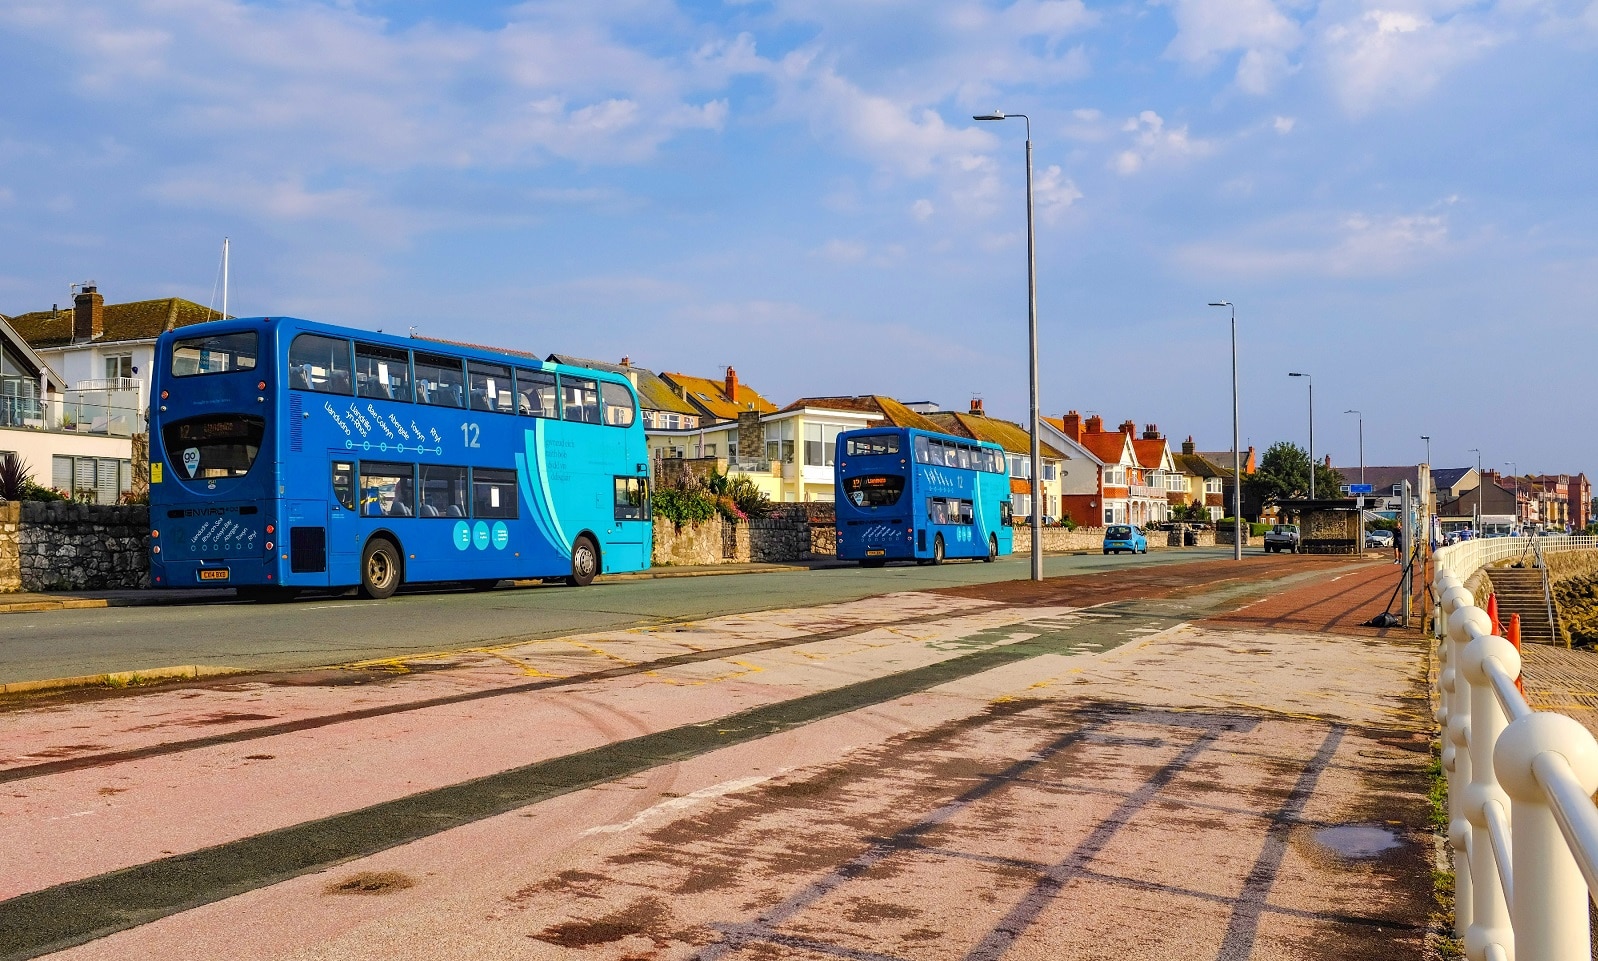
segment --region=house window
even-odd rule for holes
[[[811,423],[805,425],[805,434],[804,463],[808,466],[832,467],[834,463],[836,440],[837,435],[846,428],[840,425],[823,423]]]
[[[1402,497],[1402,483],[1392,485],[1392,497]]]
[[[133,377],[132,353],[127,353],[110,355],[105,357],[105,376],[107,380],[128,379]]]
[[[1207,477],[1204,482],[1204,489],[1206,494],[1219,494],[1223,493],[1223,482],[1222,478],[1216,477]]]
[[[794,427],[792,419],[765,424],[765,440],[767,460],[780,463],[792,463],[794,454]]]
[[[115,504],[121,493],[131,487],[131,460],[63,455],[55,455],[52,460],[52,474],[53,486],[71,495],[74,499],[85,498],[96,504]]]
[[[1021,479],[1029,479],[1031,475],[1030,457],[1012,454],[1007,454],[1011,477]],[[1016,511],[1021,512],[1018,506]]]
[[[713,457],[717,456],[717,445],[712,443],[703,445],[703,456],[708,457]]]
[[[1050,481],[1056,480],[1057,470],[1057,466],[1052,463],[1045,463],[1043,466],[1043,481]]]
[[[656,412],[655,416],[657,422],[656,426],[662,429],[679,429],[681,426],[681,415],[670,412]]]

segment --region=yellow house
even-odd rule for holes
[[[793,405],[777,413],[743,412],[737,421],[719,423],[696,429],[646,430],[651,462],[658,467],[667,458],[714,460],[717,472],[748,477],[774,502],[832,501],[834,497],[833,469],[837,433],[879,423],[883,418],[868,412]]]

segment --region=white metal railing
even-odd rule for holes
[[[1437,718],[1443,726],[1442,764],[1448,780],[1449,840],[1455,863],[1455,928],[1470,960],[1539,961],[1592,957],[1587,902],[1598,890],[1598,811],[1590,797],[1598,787],[1598,742],[1578,721],[1560,714],[1534,711],[1516,688],[1521,653],[1507,640],[1493,634],[1493,623],[1464,586],[1464,578],[1485,564],[1514,556],[1527,546],[1519,537],[1466,542],[1439,550],[1436,556],[1437,635],[1440,641]],[[1547,537],[1540,546],[1543,552],[1593,548],[1592,537]]]

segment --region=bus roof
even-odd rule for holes
[[[917,428],[892,425],[883,426],[862,428],[841,432],[838,436],[840,440],[857,436],[892,434],[909,437],[922,436],[972,447],[1004,451],[1000,444],[939,432],[928,431]]]

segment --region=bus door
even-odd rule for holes
[[[341,458],[335,455],[331,461],[330,468],[333,497],[326,502],[327,546],[330,577],[329,586],[358,577],[362,530],[359,518],[360,501],[356,463],[353,458]]]
[[[650,512],[648,478],[644,468],[640,468],[640,474],[633,476],[613,476],[613,522],[608,531],[607,553],[613,559],[615,570],[645,569],[649,567],[652,553],[652,527]],[[612,563],[605,563],[606,568],[612,568]]]

